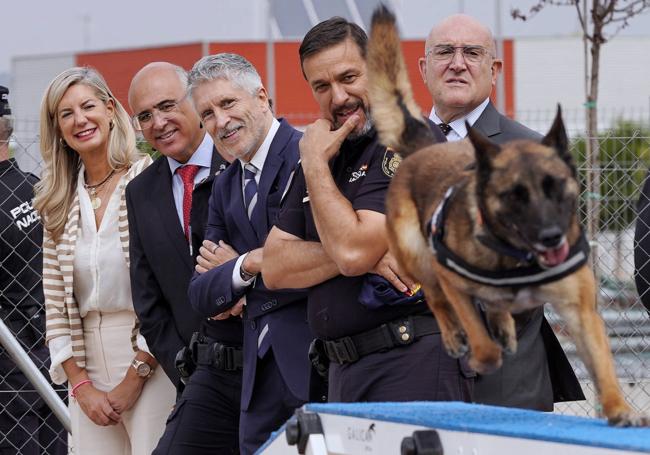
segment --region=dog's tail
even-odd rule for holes
[[[386,146],[394,149],[404,157],[435,142],[433,135],[422,117],[420,109],[414,100],[401,48],[395,17],[384,5],[380,5],[373,14],[370,40],[368,46],[369,95],[373,119],[381,141]]]

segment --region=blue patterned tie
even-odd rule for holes
[[[255,179],[258,169],[252,164],[249,163],[244,166],[244,202],[247,213],[249,220],[252,219],[253,211],[256,205],[257,199],[257,183]]]

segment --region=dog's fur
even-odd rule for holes
[[[526,140],[514,141],[501,146],[492,143],[477,130],[469,128],[469,140],[433,145],[432,136],[414,101],[403,59],[394,17],[387,9],[381,7],[374,15],[368,53],[370,103],[375,124],[383,144],[396,150],[404,158],[390,186],[387,198],[387,224],[391,249],[404,270],[422,284],[429,305],[439,324],[445,346],[450,354],[458,357],[470,350],[470,365],[480,373],[489,373],[501,365],[502,350],[514,352],[517,344],[514,321],[511,314],[550,302],[566,322],[574,338],[579,352],[596,384],[605,415],[613,425],[650,426],[650,419],[634,412],[624,399],[618,384],[604,324],[596,311],[595,279],[587,264],[571,275],[549,284],[519,288],[490,287],[464,278],[439,264],[428,243],[428,223],[449,186],[458,188],[449,202],[444,241],[448,248],[474,266],[486,270],[501,270],[517,267],[517,260],[497,253],[476,239],[479,234],[489,234],[519,249],[533,252],[541,264],[554,265],[565,260],[569,245],[574,245],[582,233],[575,213],[579,190],[575,169],[568,151],[568,141],[559,109],[552,127],[541,143]],[[486,305],[488,323],[496,341],[492,339],[472,303],[475,297]]]

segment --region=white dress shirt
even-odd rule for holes
[[[84,169],[80,170],[77,186],[80,208],[79,228],[74,252],[73,273],[73,289],[82,320],[90,311],[98,311],[102,313],[111,313],[123,311],[134,311],[131,294],[130,276],[120,239],[117,221],[120,201],[119,187],[122,177],[109,197],[99,230],[97,229],[94,212],[88,192],[84,186]],[[72,345],[70,336],[62,336],[52,339],[49,343],[52,368],[62,377],[66,377],[61,364],[72,356]],[[148,352],[149,350],[144,337],[138,333],[137,344],[139,349]]]
[[[465,126],[465,120],[472,126],[478,119],[486,108],[489,101],[489,97],[473,110],[466,115],[450,122],[449,125],[452,129],[446,136],[449,142],[461,140],[467,136],[467,130]],[[439,118],[435,112],[435,105],[431,111],[429,118],[436,124],[445,123]]]
[[[179,174],[176,174],[176,170],[180,167],[187,164],[198,165],[199,169],[194,179],[195,186],[209,176],[212,162],[212,154],[214,145],[211,137],[206,133],[201,143],[197,149],[186,163],[180,163],[172,158],[167,156],[168,163],[172,174],[172,190],[176,209],[180,225],[184,230],[183,213],[183,204],[184,188],[182,180]]]
[[[279,120],[273,118],[271,126],[263,142],[251,159],[250,164],[254,165],[257,169],[255,177],[256,184],[259,185],[263,167],[269,152],[271,144],[280,126]],[[240,277],[240,268],[248,252],[239,257],[235,264],[232,276],[233,290],[237,292],[253,283],[255,278],[245,281]],[[242,180],[241,184],[242,196],[242,200],[245,200],[244,186],[244,166],[248,163],[240,159],[239,162],[242,168]]]

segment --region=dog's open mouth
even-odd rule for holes
[[[548,268],[556,266],[560,264],[566,260],[568,256],[569,252],[569,246],[568,242],[565,238],[562,243],[556,247],[552,248],[545,249],[544,251],[537,251],[538,263],[543,267]]]

